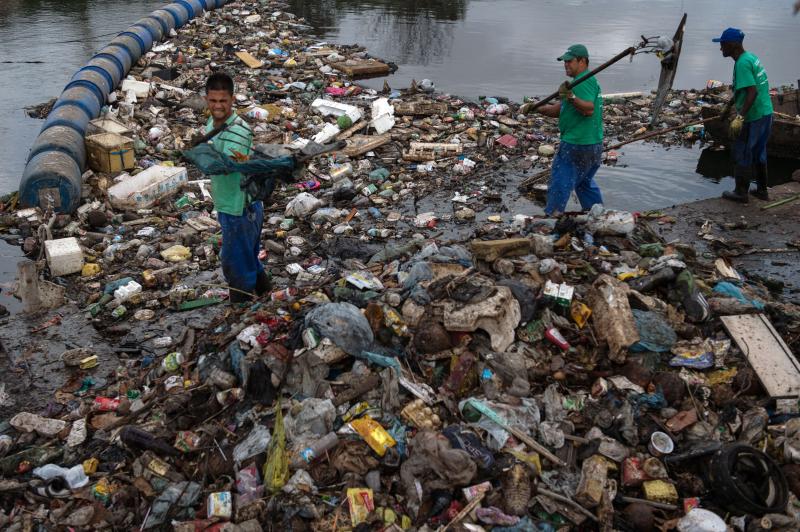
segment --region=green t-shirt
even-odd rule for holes
[[[211,191],[216,211],[236,216],[242,215],[247,200],[245,192],[239,187],[243,176],[240,172],[210,176],[211,182]],[[213,146],[218,152],[231,157],[234,151],[247,155],[251,154],[253,135],[249,125],[234,112],[226,122],[230,126],[212,139]],[[211,116],[206,125],[206,133],[214,129],[213,120]]]
[[[741,113],[747,94],[746,87],[756,86],[756,97],[745,118],[745,122],[751,122],[773,113],[773,108],[769,91],[769,84],[766,73],[757,56],[749,52],[744,52],[735,62],[733,74],[733,84],[736,109]]]
[[[572,102],[566,101],[562,102],[559,117],[559,127],[561,140],[572,144],[587,145],[601,143],[603,138],[602,102],[601,89],[595,77],[592,76],[572,89],[573,94],[579,99],[594,102],[594,110],[591,116],[585,116],[579,112]],[[588,74],[588,70],[575,77],[573,81],[581,78]]]

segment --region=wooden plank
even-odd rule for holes
[[[421,100],[420,101],[402,102],[394,102],[393,105],[396,115],[421,116],[439,115],[446,114],[448,110],[448,104],[445,102]]]
[[[682,43],[687,15],[685,12],[673,37],[673,49],[661,62],[661,72],[656,97],[654,103],[650,127],[654,127],[658,120],[660,111],[671,88],[677,71],[678,62],[682,48]]]
[[[763,313],[742,315],[724,316],[720,318],[724,326],[750,363],[770,397],[797,397],[800,393],[800,363]]]
[[[391,136],[387,134],[376,136],[354,135],[346,141],[348,146],[342,150],[343,154],[349,157],[353,157],[358,156],[373,150],[387,143],[391,140]]]
[[[335,63],[331,63],[332,67],[342,72],[348,76],[354,78],[362,78],[383,76],[390,74],[390,67],[386,64],[372,59],[367,60],[351,60]]]
[[[257,69],[263,67],[263,62],[256,58],[246,51],[238,51],[235,55],[250,68]]]
[[[462,144],[438,143],[411,142],[409,151],[403,151],[403,159],[410,161],[421,162],[425,162],[435,160],[442,158],[457,156],[462,153]]]

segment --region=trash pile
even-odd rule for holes
[[[347,74],[392,68],[355,47],[321,45],[305,34],[306,26],[272,2],[239,2],[190,24],[136,65],[87,140],[96,170],[86,175],[86,200],[73,216],[6,205],[24,250],[46,273],[41,280],[34,261],[20,269],[19,295],[33,321],[26,357],[36,357],[41,338],[58,339],[72,313],[84,321],[83,337],[100,334],[105,345],[66,345],[57,362],[63,376],[45,407],[32,409],[19,382],[0,390],[3,413],[13,410],[0,427],[0,526],[8,530],[58,527],[157,530],[467,530],[520,531],[577,530],[796,530],[800,521],[800,378],[790,346],[798,347],[800,310],[742,276],[723,259],[696,256],[691,245],[659,241],[645,217],[597,206],[587,213],[554,219],[504,214],[475,223],[476,209],[504,199],[475,184],[493,164],[522,155],[532,164],[553,154],[554,124],[541,118],[513,118],[512,105],[489,97],[475,104],[431,92],[431,83],[380,94],[353,83]],[[262,256],[276,289],[249,306],[225,306],[227,291],[219,271],[220,231],[205,180],[179,157],[204,122],[203,82],[214,68],[236,74],[238,110],[252,123],[257,143],[297,150],[306,142],[348,141],[344,150],[311,161],[298,182],[278,187],[266,209]],[[452,187],[454,204],[421,213],[415,207],[429,192]],[[621,127],[637,127],[628,100],[608,107]],[[471,229],[469,239],[448,235],[455,225]]]

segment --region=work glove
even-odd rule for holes
[[[571,98],[573,93],[569,87],[569,81],[564,81],[559,88],[559,97],[561,101],[565,101],[570,98]]]
[[[732,139],[737,139],[741,132],[744,122],[744,117],[738,114],[729,122],[729,134]]]
[[[519,107],[519,112],[520,114],[527,115],[530,111],[531,107],[533,106],[533,102],[528,102]]]

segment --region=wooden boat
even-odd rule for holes
[[[673,49],[663,57],[661,61],[661,71],[650,123],[651,128],[657,124],[660,111],[672,86],[675,77],[682,48],[682,44],[684,33],[684,29],[687,18],[687,14],[685,12],[673,37]]]
[[[774,109],[772,131],[767,147],[768,156],[785,158],[800,159],[800,117],[800,100],[798,96],[800,89],[793,92],[771,95]],[[724,120],[716,120],[705,123],[706,136],[720,143],[726,144],[730,142],[727,129],[729,123]],[[717,116],[722,112],[723,106],[716,107],[704,107],[701,112],[703,118],[705,119]]]

